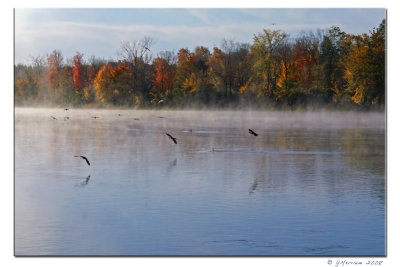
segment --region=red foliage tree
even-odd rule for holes
[[[84,67],[82,63],[82,59],[83,55],[78,52],[74,57],[73,60],[74,64],[73,71],[73,75],[74,89],[78,92],[83,89],[85,85],[85,80],[86,82]]]

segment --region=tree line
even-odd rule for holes
[[[119,60],[104,60],[93,56],[85,60],[83,54],[77,52],[73,58],[64,60],[61,51],[55,50],[49,55],[32,58],[32,63],[27,65],[19,64],[15,66],[14,98],[16,105],[31,105],[40,104],[107,107],[112,106],[137,108],[166,107],[176,108],[191,107],[244,107],[251,106],[261,108],[296,108],[301,107],[375,109],[383,109],[385,101],[385,19],[378,27],[359,35],[347,34],[338,27],[333,26],[329,30],[304,33],[295,38],[290,38],[288,34],[279,30],[264,29],[261,33],[255,34],[252,43],[239,43],[232,40],[223,40],[220,47],[214,47],[212,51],[203,46],[198,46],[192,51],[184,47],[176,53],[172,51],[164,51],[153,57],[151,50],[153,39],[148,37],[138,41],[120,43]]]

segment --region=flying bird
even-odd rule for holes
[[[93,118],[96,119],[100,117],[95,116],[91,118]]]
[[[149,51],[151,50],[147,47],[145,46],[144,46],[145,49]]]
[[[249,129],[249,133],[255,136],[258,136],[258,134],[253,131],[254,130]]]
[[[88,165],[90,165],[90,163],[88,159],[84,156],[73,156],[75,157],[79,157],[85,160]]]
[[[166,134],[176,145],[177,143],[177,139],[169,134],[167,132]]]
[[[138,118],[134,118],[134,120],[141,120]]]

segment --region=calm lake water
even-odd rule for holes
[[[323,255],[382,256],[386,255],[385,113],[206,111],[80,110],[15,108],[15,255],[296,255]],[[90,160],[90,166],[82,159],[73,155],[84,155]],[[167,136],[166,132],[177,138],[177,145]],[[248,133],[249,127],[259,134],[255,136]]]

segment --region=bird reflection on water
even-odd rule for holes
[[[177,158],[175,158],[169,165],[167,168],[167,174],[169,174],[173,168],[177,165]]]
[[[258,185],[258,179],[256,179],[258,178],[254,179],[254,181],[252,185],[249,189],[249,194],[253,194],[255,191]]]
[[[90,180],[91,176],[92,175],[88,175],[85,179],[85,180],[76,184],[75,183],[75,187],[83,187],[87,186]]]

